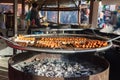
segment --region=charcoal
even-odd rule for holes
[[[19,63],[15,65],[13,65],[15,68],[26,73],[28,73],[40,76],[53,77],[76,77],[87,76],[98,73],[104,70],[99,66],[85,61],[78,62],[74,61],[63,60],[51,59],[44,59],[42,60],[36,59],[30,62],[25,62]]]

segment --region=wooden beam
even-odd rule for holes
[[[80,10],[78,8],[74,7],[62,8],[49,8],[48,7],[40,9],[43,11],[75,11]]]
[[[22,0],[22,15],[26,14],[25,13],[25,0]]]
[[[58,11],[57,16],[57,23],[60,24],[60,11]],[[58,0],[58,8],[60,8],[60,3],[59,5],[60,1]]]
[[[45,4],[46,0],[44,0],[40,7],[40,11],[42,9],[43,5],[47,6]]]
[[[81,1],[79,1],[79,5],[78,16],[78,24],[81,24]]]
[[[75,5],[75,7],[78,7],[76,3],[75,4],[75,0],[72,0],[72,1]]]

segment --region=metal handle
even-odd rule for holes
[[[117,37],[116,37],[107,41],[108,42],[110,42],[120,38],[120,36],[119,36]]]
[[[12,41],[4,37],[0,36],[0,38],[4,40],[13,44],[17,44]]]

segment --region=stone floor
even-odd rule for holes
[[[0,56],[6,56],[14,54],[13,53],[13,49],[7,46],[7,45],[4,40],[0,39]]]
[[[4,57],[0,57],[0,80],[9,80],[8,77],[8,61],[9,57],[4,58],[6,57],[2,58]]]
[[[13,55],[13,49],[7,46],[7,45],[4,40],[0,39],[0,80],[8,80],[8,60],[10,57],[8,57],[9,56]],[[7,56],[7,57],[6,57]]]

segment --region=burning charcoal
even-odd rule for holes
[[[42,73],[43,72],[47,71],[47,66],[45,65],[44,64],[41,68]]]
[[[55,75],[56,74],[52,71],[48,71],[48,73],[47,71],[45,75],[47,76],[45,77],[54,77]]]
[[[71,72],[65,72],[64,75],[64,77],[73,77],[73,73]]]
[[[40,63],[39,62],[37,66],[39,66],[39,67],[43,65]]]
[[[26,73],[29,73],[34,74],[40,76],[55,77],[75,77],[86,76],[90,75],[95,74],[100,71],[102,71],[102,68],[99,67],[87,62],[83,62],[83,61],[78,63],[78,62],[73,61],[73,63],[71,60],[71,62],[67,60],[63,60],[51,59],[47,59],[39,60],[41,59],[37,59],[35,60],[34,60],[30,62],[26,62],[20,63],[16,65],[14,65],[15,68],[22,71]]]
[[[77,68],[75,69],[79,68],[79,64],[77,63],[75,63],[74,68]]]
[[[67,71],[71,72],[72,70],[73,72],[73,67],[72,66],[68,66]]]
[[[63,75],[63,73],[59,71],[57,73],[56,71],[55,77],[62,77]]]
[[[50,71],[54,70],[54,67],[52,66],[48,66],[48,70]]]
[[[28,66],[24,66],[24,68],[22,68],[24,72],[28,73],[30,69]]]
[[[45,73],[40,71],[39,72],[38,70],[37,75],[44,76],[45,76]]]
[[[13,66],[14,68],[20,70],[18,71],[22,71],[22,66],[21,66],[15,65],[17,66]]]

